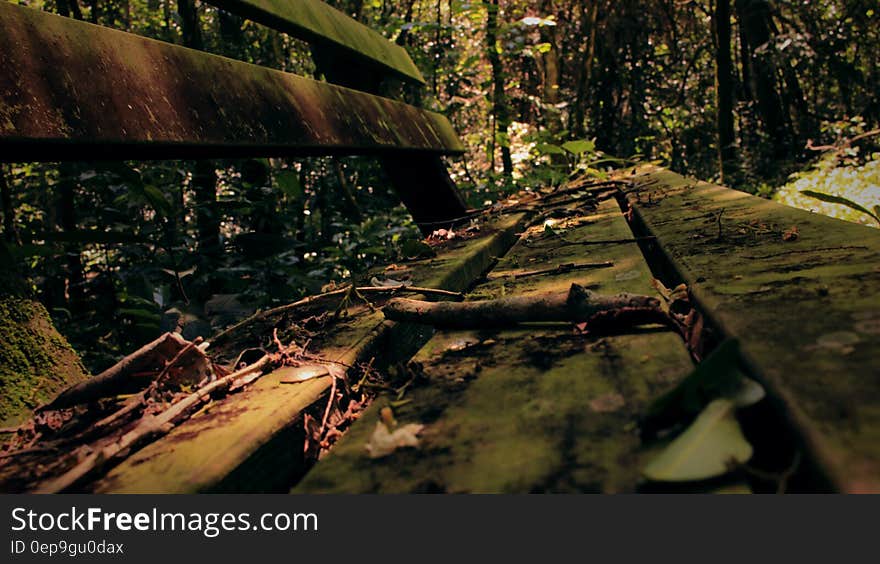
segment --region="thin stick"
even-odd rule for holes
[[[642,241],[649,241],[656,240],[656,236],[647,236],[624,239],[596,240],[582,241],[574,241],[560,237],[563,241],[558,244],[546,244],[542,245],[525,242],[523,244],[528,247],[533,248],[556,248],[568,246],[581,246],[604,245],[619,244],[638,243]]]
[[[110,463],[122,458],[123,454],[127,453],[147,442],[168,433],[176,423],[186,418],[202,401],[215,392],[225,390],[238,378],[262,370],[272,362],[273,356],[267,355],[256,362],[238,371],[234,372],[199,389],[158,415],[145,417],[131,430],[112,442],[94,451],[78,464],[57,478],[45,482],[36,489],[34,493],[58,493],[71,487],[89,475]]]
[[[328,401],[322,420],[320,435],[323,435],[329,416],[335,396],[337,384],[336,383],[336,376],[331,374],[332,383],[329,397]]]
[[[339,289],[312,296],[307,297],[292,303],[280,306],[257,313],[252,316],[237,323],[215,335],[210,341],[215,342],[238,330],[250,324],[263,319],[331,298],[345,296],[349,291],[350,285]],[[458,299],[464,299],[464,295],[460,292],[456,292],[442,289],[399,285],[401,286],[375,287],[357,287],[357,292],[370,293],[390,293],[401,292],[454,297]]]
[[[3,459],[15,457],[22,455],[29,454],[45,452],[56,450],[58,448],[55,446],[45,446],[41,447],[33,447],[20,449],[18,450],[0,453],[0,459]]]
[[[561,274],[573,271],[589,269],[608,268],[615,266],[612,261],[595,263],[573,263],[561,264],[557,266],[544,269],[507,274],[491,274],[487,276],[488,281],[508,278],[519,279],[527,277],[554,274]]]
[[[451,297],[459,299],[464,299],[464,294],[460,292],[452,291],[441,289],[414,286],[398,285],[400,286],[358,287],[357,291],[363,293],[385,293],[389,292],[394,293],[402,292]]]

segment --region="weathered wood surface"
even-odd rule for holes
[[[654,235],[674,274],[685,280],[706,314],[722,333],[739,339],[743,353],[754,374],[779,399],[793,427],[801,431],[802,448],[812,453],[835,488],[841,491],[877,491],[880,487],[880,230],[794,209],[740,192],[683,177],[665,170],[647,165],[623,176],[634,183],[627,196],[635,222],[648,235]]]
[[[321,462],[294,488],[293,493],[454,492],[634,492],[643,462],[652,454],[640,442],[637,422],[647,405],[689,373],[693,365],[679,335],[663,330],[593,339],[574,333],[570,324],[543,324],[518,329],[438,332],[414,359],[428,380],[406,393],[407,404],[397,409],[399,423],[425,423],[420,450],[400,449],[384,459],[371,459],[364,448],[388,399],[378,399]],[[613,261],[613,268],[520,278],[500,277],[477,287],[468,298],[481,299],[567,290],[574,281],[604,293],[653,293],[651,272],[635,242],[584,246],[570,245],[543,232],[542,223],[527,232],[493,271],[493,276],[581,261]],[[561,221],[572,226],[564,232],[568,241],[624,240],[633,238],[616,202],[606,200],[596,212],[585,211]]]
[[[446,117],[388,99],[42,12],[4,2],[0,3],[0,161],[40,161],[83,159],[309,155],[314,154],[371,154],[416,151],[444,154],[462,153],[463,148]]]
[[[358,64],[380,67],[372,72],[390,72],[406,80],[420,84],[425,82],[420,72],[404,49],[368,27],[356,21],[347,15],[319,0],[208,0],[209,3],[227,11],[310,42],[320,47],[330,47],[343,50],[345,56]]]
[[[331,377],[325,376],[295,384],[280,383],[291,368],[282,368],[263,377],[241,392],[207,407],[162,439],[137,452],[94,484],[93,491],[128,493],[189,493],[211,491],[277,491],[289,488],[296,474],[303,472],[303,412],[321,399],[322,409],[331,385]],[[338,325],[327,338],[310,346],[309,353],[350,366],[377,356],[391,362],[408,359],[431,335],[424,327],[396,324],[385,321],[381,313],[370,313],[362,304],[350,308],[348,320]],[[522,227],[523,214],[511,214],[485,226],[480,236],[453,245],[435,258],[410,263],[412,279],[416,285],[454,290],[464,290],[516,241],[515,233]]]

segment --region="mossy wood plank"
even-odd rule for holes
[[[405,50],[368,27],[356,21],[347,15],[319,0],[207,0],[210,4],[320,46],[331,46],[342,50],[354,62],[376,66],[383,70],[391,72],[406,80],[424,85],[424,78]]]
[[[783,401],[786,414],[835,487],[843,491],[880,490],[880,266],[880,230],[802,211],[733,190],[687,178],[657,167],[645,166],[625,175],[635,183],[628,196],[636,220],[654,237],[673,267],[686,282],[706,313],[722,332],[739,339],[745,358],[759,378]]]
[[[208,491],[276,491],[289,488],[296,473],[302,471],[302,412],[319,400],[325,401],[331,382],[328,376],[296,384],[279,383],[285,372],[283,368],[265,376],[243,391],[211,405],[172,431],[167,436],[137,452],[94,484],[93,491],[128,493],[190,493]],[[414,284],[460,291],[466,288],[514,243],[523,220],[522,214],[512,214],[485,226],[481,236],[451,246],[435,258],[411,263],[410,270]],[[380,313],[370,313],[362,306],[349,310],[353,315],[316,348],[309,347],[311,353],[350,365],[380,355],[392,360],[409,358],[430,336],[422,326],[409,326],[387,322]]]
[[[0,161],[38,161],[88,158],[167,158],[333,154],[383,154],[408,150],[452,155],[464,150],[446,117],[398,102],[357,91],[14,5],[0,1]]]
[[[376,401],[325,458],[294,488],[293,493],[454,492],[627,492],[636,489],[641,466],[649,453],[642,448],[636,422],[651,401],[672,387],[692,370],[692,362],[679,336],[662,330],[594,339],[573,333],[571,325],[534,325],[525,328],[496,331],[440,331],[415,357],[429,381],[407,392],[405,399],[411,401],[395,411],[399,423],[425,423],[420,449],[399,449],[384,459],[369,459],[364,448],[388,399]],[[614,261],[613,268],[517,279],[501,278],[477,287],[468,297],[484,299],[505,295],[567,290],[574,281],[608,294],[624,291],[653,294],[650,272],[636,243],[588,246],[562,245],[562,239],[542,235],[542,224],[530,231],[493,270],[493,275],[551,267],[562,263]],[[608,200],[597,210],[564,221],[582,224],[563,231],[567,241],[628,239],[633,237],[616,203]]]

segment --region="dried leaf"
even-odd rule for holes
[[[319,364],[306,364],[295,367],[285,367],[278,369],[280,376],[279,382],[283,384],[293,384],[302,382],[323,376],[331,375],[342,376],[342,370],[333,365]]]
[[[370,281],[370,285],[377,287],[404,287],[413,285],[411,280],[402,281],[390,278],[384,279],[380,279],[376,277],[372,277]]]
[[[652,286],[656,289],[666,302],[671,302],[671,291],[659,280],[654,277],[651,281]]]
[[[383,421],[378,421],[374,431],[366,445],[366,449],[371,459],[380,458],[388,455],[392,453],[397,449],[407,447],[418,448],[419,444],[419,440],[417,436],[423,429],[425,425],[419,424],[408,424],[400,427],[391,432]]]
[[[734,415],[737,405],[732,399],[718,399],[710,403],[687,430],[678,437],[643,469],[643,473],[646,478],[655,481],[691,481],[708,479],[728,473],[732,465],[745,463],[751,458],[753,451],[751,444],[745,439],[739,424]]]
[[[797,226],[793,226],[782,233],[784,234],[782,236],[783,241],[789,242],[797,240],[799,236],[799,234]]]

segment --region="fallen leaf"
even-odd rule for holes
[[[419,444],[419,440],[417,436],[423,429],[425,425],[419,424],[408,424],[400,427],[391,432],[383,421],[378,421],[376,427],[365,447],[370,457],[374,459],[384,457],[392,453],[397,449],[407,447],[418,448]]]
[[[370,285],[377,287],[405,287],[413,285],[411,280],[402,281],[391,278],[384,279],[380,279],[376,277],[372,277],[370,281]]]
[[[789,242],[794,241],[799,237],[799,234],[797,226],[793,226],[785,231],[782,236],[783,241]]]
[[[342,372],[342,370],[336,370],[335,366],[320,364],[307,364],[296,367],[284,367],[277,370],[280,374],[279,382],[283,384],[293,384],[302,382],[323,376],[332,375],[338,372]],[[336,374],[335,375],[340,376],[343,374]]]
[[[855,345],[859,343],[861,339],[858,334],[850,331],[839,331],[825,334],[819,337],[816,342],[816,346],[838,352],[845,355],[852,353],[855,349]]]
[[[646,478],[655,481],[673,482],[703,480],[726,474],[730,469],[732,464],[743,464],[751,458],[753,451],[751,444],[745,439],[739,424],[734,415],[737,405],[732,399],[716,399],[708,405],[686,431],[678,437],[644,468],[643,473]]]
[[[738,367],[738,340],[728,339],[722,343],[707,357],[676,387],[656,400],[650,405],[642,422],[643,433],[650,435],[658,431],[680,423],[685,423],[697,416],[710,401],[716,398],[729,396],[738,392],[741,388],[742,377]]]

